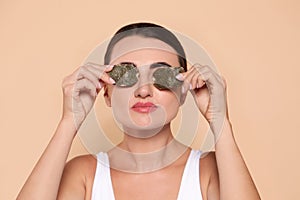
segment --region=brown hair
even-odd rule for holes
[[[180,66],[184,68],[186,72],[187,70],[187,63],[184,50],[181,44],[174,34],[170,31],[163,27],[162,26],[151,23],[134,23],[125,26],[119,29],[114,35],[110,41],[107,48],[104,59],[104,64],[109,64],[111,57],[111,55],[113,48],[117,42],[126,37],[136,35],[147,38],[153,38],[158,39],[164,42],[170,46],[176,51],[178,55],[178,59]]]

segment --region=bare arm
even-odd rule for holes
[[[63,175],[62,176],[58,193],[57,200],[76,200],[91,199],[92,190],[94,175],[96,168],[96,159],[91,155],[85,155],[79,156],[74,158],[67,163],[64,169]]]
[[[17,198],[19,200],[38,200],[42,199],[45,200],[49,199],[50,200],[56,199],[59,186],[61,178],[65,163],[67,159],[69,152],[73,139],[76,130],[73,124],[73,119],[69,120],[61,120],[53,137],[39,160],[24,185],[19,194]]]
[[[62,118],[58,125],[57,129],[47,147],[28,178],[20,192],[17,198],[19,200],[52,200],[57,198],[61,180],[63,173],[65,164],[74,138],[78,129],[93,105],[98,93],[102,87],[102,84],[107,83],[111,84],[109,77],[105,72],[112,70],[106,66],[94,65],[86,65],[79,68],[69,76],[65,77],[62,84],[64,101],[63,99],[63,111]],[[85,191],[81,187],[81,190],[77,188],[75,190],[78,192],[76,196],[84,196]],[[77,184],[80,188],[82,183],[79,180]],[[70,173],[74,176],[74,180],[77,178],[75,173]],[[69,189],[69,191],[75,188],[71,187],[63,187]],[[69,172],[68,167],[65,172]]]
[[[225,200],[259,200],[260,197],[249,172],[236,143],[234,137],[228,114],[228,110],[226,92],[226,84],[225,79],[221,76],[209,66],[203,66],[196,64],[181,76],[177,76],[180,80],[184,80],[185,93],[183,95],[189,90],[191,91],[195,99],[198,108],[208,122],[216,140],[215,153],[215,160],[213,164],[215,171],[212,175],[208,184],[207,197],[210,200],[220,199]]]
[[[207,189],[207,194],[205,194],[204,199],[213,200],[233,199],[252,200],[260,199],[259,195],[253,182],[249,172],[240,152],[236,143],[234,139],[231,126],[228,120],[226,120],[223,131],[217,141],[215,147],[216,151],[208,153],[203,159],[207,162],[207,166],[201,166],[205,167],[205,171],[210,174]]]
[[[233,200],[249,200],[259,200],[260,197],[253,181],[245,163],[236,143],[233,134],[231,125],[228,119],[224,124],[223,130],[219,138],[216,142],[215,151],[217,166],[219,177],[220,199],[224,200],[228,199]],[[215,187],[215,185],[211,185],[211,187]]]

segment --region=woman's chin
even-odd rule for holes
[[[139,121],[139,124],[133,124],[130,126],[123,126],[123,129],[124,133],[133,137],[140,138],[149,138],[156,135],[157,134],[162,130],[163,126],[163,125],[154,124],[150,123],[144,124]]]

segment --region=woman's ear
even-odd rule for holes
[[[111,107],[111,96],[110,96],[108,91],[108,87],[105,83],[103,90],[104,88],[104,94],[103,95],[107,106],[110,107]]]

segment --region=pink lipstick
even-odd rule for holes
[[[144,102],[146,103],[140,102],[139,102],[135,104],[130,108],[133,110],[140,113],[149,113],[155,111],[157,108],[158,107],[154,104],[150,102]]]

